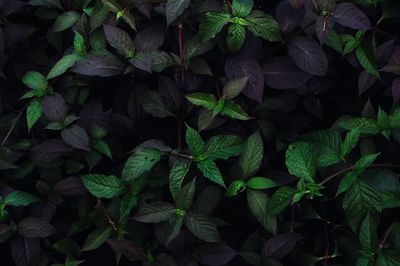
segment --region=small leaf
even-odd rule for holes
[[[82,150],[86,151],[90,151],[89,144],[89,138],[87,134],[83,128],[79,126],[75,125],[71,125],[61,131],[61,136],[64,141],[69,144],[73,147]]]
[[[179,162],[173,164],[169,175],[169,185],[170,191],[175,201],[178,194],[184,179],[190,168],[191,162]]]
[[[248,28],[255,36],[258,36],[268,41],[274,42],[281,40],[281,34],[279,25],[277,21],[270,15],[258,10],[255,10],[250,13],[250,15],[246,17],[246,21],[249,23]]]
[[[191,153],[196,157],[203,154],[204,153],[205,145],[205,144],[200,135],[198,132],[189,126],[187,124],[186,137],[186,142],[188,146]]]
[[[80,18],[80,14],[78,12],[74,11],[68,11],[58,16],[53,26],[53,31],[56,32],[64,31],[65,30],[72,27],[79,19]]]
[[[48,83],[45,77],[41,73],[33,71],[29,71],[31,72],[27,72],[23,77],[22,80],[25,85],[35,91],[41,92],[44,94],[48,86]]]
[[[239,95],[246,86],[248,81],[248,77],[246,76],[244,77],[238,78],[231,80],[224,86],[223,90],[223,94],[225,97],[225,99],[229,100],[233,99]]]
[[[362,45],[357,47],[356,52],[356,56],[358,60],[361,65],[367,72],[368,73],[378,78],[379,78],[379,74],[376,63],[375,59],[373,56],[372,52],[366,47]]]
[[[228,116],[231,118],[241,120],[248,120],[252,118],[243,110],[241,106],[237,104],[230,100],[226,100],[223,108],[221,114]]]
[[[82,251],[89,251],[97,249],[99,247],[105,243],[107,239],[111,236],[112,230],[113,229],[109,226],[104,226],[106,227],[101,227],[96,229],[88,235],[88,236],[82,248]]]
[[[42,107],[39,99],[37,98],[36,98],[32,100],[27,107],[26,116],[28,128],[28,131],[32,130],[31,129],[36,123],[40,118],[42,115]]]
[[[350,118],[343,120],[339,122],[339,126],[345,129],[350,130],[357,128],[359,129],[361,134],[365,134],[374,135],[378,134],[380,131],[378,124],[375,119],[365,117],[361,117],[359,118]]]
[[[254,4],[253,0],[233,0],[232,3],[232,7],[233,15],[237,16],[238,17],[245,17],[250,14]]]
[[[204,264],[205,265],[228,265],[229,262],[236,256],[237,252],[230,247],[222,243],[218,243],[214,244],[205,244],[201,246],[200,247],[198,253],[200,263]]]
[[[297,192],[294,188],[290,187],[281,187],[274,193],[268,204],[268,211],[273,214],[278,214],[281,212],[292,203],[293,197],[296,193]]]
[[[344,159],[347,155],[349,155],[351,151],[355,148],[359,140],[360,136],[360,130],[357,128],[353,129],[347,133],[344,141],[341,146],[341,155]]]
[[[246,34],[245,27],[239,24],[231,24],[228,29],[227,42],[228,47],[230,51],[235,52],[239,50],[243,45],[243,42],[244,44],[246,38]]]
[[[189,229],[192,233],[200,239],[207,242],[218,242],[221,240],[220,239],[216,225],[209,220],[209,218],[203,215],[194,213],[187,213],[184,220],[185,224]]]
[[[195,189],[195,183],[196,179],[194,177],[194,179],[179,190],[175,199],[177,208],[184,210],[186,210],[192,205]]]
[[[275,237],[268,240],[264,245],[262,249],[262,255],[265,257],[270,257],[275,259],[280,260],[290,253],[293,249],[296,244],[296,243],[300,241],[300,235],[296,233],[291,232],[287,232],[278,235]]]
[[[225,191],[225,196],[228,197],[232,197],[237,195],[241,192],[243,192],[246,188],[246,182],[243,180],[236,180],[232,182],[227,189],[226,193]]]
[[[110,199],[119,195],[122,194],[123,190],[124,190],[123,186],[118,178],[112,175],[90,174],[81,176],[83,182],[85,186],[89,191],[93,195],[98,198],[105,198]]]
[[[359,239],[362,251],[365,251],[371,254],[375,253],[375,252],[378,247],[378,241],[376,232],[377,230],[377,224],[374,218],[368,214],[367,214],[360,226]]]
[[[69,69],[74,66],[74,64],[78,61],[79,57],[77,54],[71,54],[63,57],[53,66],[47,76],[47,79],[52,79],[59,76],[63,74]]]
[[[151,202],[153,203],[146,204],[140,208],[133,218],[134,220],[145,223],[158,223],[160,222],[169,220],[175,212],[175,207],[168,203],[160,202]]]
[[[28,193],[21,191],[13,191],[6,196],[4,200],[6,205],[9,206],[27,206],[33,203],[40,201],[37,197],[29,193]]]
[[[247,187],[253,189],[267,189],[279,186],[279,184],[270,179],[262,177],[254,177],[250,179],[246,184]]]
[[[298,142],[290,145],[287,150],[286,155],[286,165],[290,174],[294,175],[304,180],[304,181],[313,183],[317,168],[317,160],[316,156],[313,151],[313,147],[307,143]]]
[[[136,149],[126,162],[122,174],[122,179],[126,181],[132,180],[140,177],[150,172],[153,167],[159,162],[161,158],[162,152],[154,149],[149,148],[149,149],[140,148]]]
[[[44,97],[41,101],[41,105],[43,112],[46,116],[47,117],[53,121],[55,121],[62,122],[65,117],[66,117],[68,110],[64,99],[60,94],[56,93],[53,95],[49,95]]]
[[[243,153],[239,159],[239,168],[240,166],[242,176],[247,178],[255,174],[260,169],[264,151],[263,142],[259,130],[250,136],[247,140],[245,144]]]
[[[188,101],[195,105],[204,107],[205,108],[209,110],[211,110],[217,105],[217,101],[214,95],[210,94],[202,93],[193,93],[185,96]]]

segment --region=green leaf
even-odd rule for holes
[[[234,23],[230,25],[228,29],[227,42],[228,47],[231,52],[235,52],[239,50],[242,46],[245,41],[246,37],[246,32],[245,27],[239,24]]]
[[[121,5],[119,4],[117,0],[102,0],[103,5],[108,8],[108,9],[114,13],[117,13],[121,11],[122,9]]]
[[[357,118],[350,118],[343,120],[339,122],[339,126],[350,131],[354,129],[354,128],[358,128],[361,134],[365,134],[374,135],[380,133],[380,129],[376,120],[371,118],[363,117],[359,117]]]
[[[325,44],[327,45],[341,54],[343,54],[343,47],[342,42],[339,35],[334,31],[332,29],[327,35],[325,39]]]
[[[239,166],[241,170],[241,175],[246,178],[251,176],[258,172],[261,166],[263,156],[264,148],[262,139],[259,130],[250,136],[245,143],[244,150],[239,160]]]
[[[279,186],[281,185],[268,178],[260,177],[253,177],[248,181],[246,185],[248,188],[255,189],[267,189]]]
[[[205,150],[205,144],[200,135],[198,132],[189,126],[187,124],[186,137],[186,142],[188,146],[190,151],[193,155],[195,157],[199,156],[203,154]]]
[[[74,11],[68,11],[58,16],[53,26],[53,31],[56,32],[64,31],[65,30],[72,27],[79,19],[80,18],[80,14],[78,12]]]
[[[245,18],[249,22],[248,28],[254,35],[262,38],[268,41],[281,41],[281,34],[279,25],[275,19],[271,16],[259,10],[255,10],[250,13],[251,14]]]
[[[98,198],[105,198],[110,199],[119,195],[123,193],[124,189],[123,185],[122,185],[120,180],[116,177],[112,175],[90,174],[86,175],[82,175],[81,177],[84,184],[91,194]]]
[[[190,4],[190,0],[168,0],[166,5],[166,9],[167,25],[168,26],[179,16],[183,13],[186,8],[188,8],[189,4]]]
[[[356,52],[355,53],[358,60],[361,65],[367,72],[368,73],[375,76],[379,79],[379,74],[375,59],[371,50],[366,47],[362,45],[356,48]]]
[[[372,187],[363,181],[359,179],[355,183],[350,190],[347,191],[343,199],[343,208],[346,214],[346,219],[348,223],[353,230],[357,232],[360,224],[368,212],[371,216],[376,216],[381,210],[381,198],[377,191]]]
[[[227,189],[226,193],[225,191],[225,196],[228,197],[232,197],[237,195],[241,192],[243,192],[246,188],[246,182],[243,180],[236,180],[232,182]]]
[[[41,95],[44,95],[45,92],[48,87],[48,83],[45,77],[41,73],[34,71],[29,71],[23,76],[22,81],[26,86],[35,91],[41,93]]]
[[[171,170],[169,176],[169,187],[171,194],[175,200],[181,188],[181,186],[185,177],[189,170],[190,169],[191,161],[187,161],[189,162],[182,162],[174,163],[171,168]]]
[[[178,236],[181,230],[182,226],[184,222],[184,216],[178,215],[173,215],[169,221],[169,227],[167,239],[166,243],[167,245],[174,239]]]
[[[103,27],[105,35],[106,38],[111,47],[112,47],[117,50],[118,53],[128,59],[132,58],[135,54],[135,51],[133,42],[128,33],[121,29],[117,27],[109,25],[104,25]]]
[[[260,191],[251,190],[247,191],[247,199],[248,205],[252,213],[268,232],[270,232],[275,235],[277,230],[277,220],[276,215],[275,215],[268,213],[267,208],[269,200],[267,196],[262,192]]]
[[[174,117],[175,115],[173,111],[167,109],[167,108],[164,104],[159,93],[153,90],[151,90],[143,89],[138,92],[138,97],[141,107],[148,113],[156,117],[163,118],[171,116]]]
[[[380,154],[381,153],[376,153],[378,154],[368,154],[364,155],[355,163],[354,168],[358,175],[361,175],[376,159]]]
[[[5,197],[4,201],[7,206],[27,206],[33,203],[40,201],[37,197],[29,193],[28,193],[21,191],[14,191],[10,193]]]
[[[233,0],[232,3],[232,7],[233,15],[237,16],[238,17],[245,17],[250,14],[254,4],[253,0]]]
[[[103,154],[109,158],[112,159],[112,153],[110,148],[108,144],[102,140],[95,140],[91,145],[94,149]]]
[[[193,93],[185,96],[188,101],[195,105],[204,107],[205,108],[209,110],[211,110],[217,105],[217,101],[214,95],[210,94],[202,93]]]
[[[131,191],[127,193],[126,193],[122,199],[121,201],[120,210],[120,220],[124,219],[124,218],[128,217],[133,207],[137,205],[138,199],[139,198],[135,195],[135,191]]]
[[[222,176],[220,172],[220,171],[214,161],[207,159],[206,160],[198,161],[196,165],[197,165],[198,168],[206,178],[217,184],[222,185],[220,186],[226,187]]]
[[[151,171],[154,166],[159,162],[161,158],[162,152],[154,149],[148,148],[139,148],[134,151],[125,163],[122,174],[122,179],[126,181],[132,180],[140,177],[146,174]]]
[[[169,220],[175,212],[176,208],[172,205],[168,203],[162,202],[151,202],[153,203],[146,204],[140,208],[133,218],[134,220],[145,223],[157,223]]]
[[[317,168],[317,159],[315,154],[314,154],[312,145],[302,142],[297,142],[299,143],[294,143],[289,146],[286,152],[286,165],[290,174],[294,175],[304,180],[304,181],[313,183]]]
[[[47,79],[51,79],[59,76],[63,74],[69,69],[73,66],[75,65],[75,64],[79,59],[79,55],[75,54],[71,54],[63,57],[54,65],[50,71],[47,76]]]
[[[353,186],[356,181],[358,177],[357,173],[354,171],[349,171],[341,181],[337,190],[336,195],[337,196],[342,193],[346,191]]]
[[[97,249],[99,247],[105,243],[107,239],[111,236],[112,230],[113,229],[109,226],[104,226],[106,227],[101,227],[96,229],[91,233],[88,236],[83,246],[82,251],[89,251]]]
[[[226,160],[233,156],[239,156],[243,149],[242,140],[240,137],[233,135],[220,135],[216,136],[210,138],[207,142],[205,147],[205,151],[204,155],[211,160],[222,159]]]
[[[78,55],[83,56],[86,54],[87,50],[85,38],[78,32],[75,32],[74,43],[74,50]]]
[[[360,131],[358,128],[354,128],[356,129],[353,129],[347,133],[344,141],[341,146],[341,157],[344,158],[349,155],[351,151],[355,148],[359,140],[360,136]]]
[[[177,208],[184,210],[187,210],[192,204],[195,191],[195,184],[196,178],[193,179],[193,180],[180,189],[178,193],[177,192],[176,200],[175,198]]]
[[[362,251],[370,253],[371,255],[375,252],[378,247],[377,230],[377,224],[374,218],[368,214],[367,214],[360,226],[359,239]]]
[[[225,97],[225,99],[229,100],[233,99],[239,95],[243,90],[246,86],[248,82],[248,76],[246,76],[244,77],[238,78],[231,80],[224,86],[223,90],[223,94]]]
[[[268,204],[268,212],[274,214],[278,214],[281,212],[292,203],[293,198],[297,191],[297,190],[291,187],[281,187],[273,194]]]
[[[207,12],[203,18],[200,24],[199,29],[199,35],[201,39],[203,42],[208,40],[214,38],[230,20],[231,16],[229,13],[221,12]]]
[[[234,119],[243,120],[248,120],[252,118],[242,109],[240,105],[237,104],[230,100],[226,100],[225,103],[224,107],[221,112],[221,114],[228,116]]]
[[[187,213],[184,220],[185,224],[192,233],[200,239],[207,242],[218,242],[221,240],[220,239],[216,225],[206,216],[201,214],[193,213]]]
[[[31,129],[36,123],[40,118],[42,115],[42,109],[40,100],[38,98],[34,98],[29,104],[27,107],[26,113],[26,117],[27,121],[28,131],[32,130]]]

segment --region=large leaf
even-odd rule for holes
[[[379,78],[379,73],[377,68],[376,61],[370,49],[363,45],[360,46],[356,48],[356,56],[358,60],[361,65],[367,72],[368,73],[374,76]]]
[[[256,36],[258,36],[268,41],[281,41],[281,34],[279,25],[275,19],[270,15],[258,10],[255,10],[250,13],[250,15],[246,17],[246,21],[248,21],[248,29]]]
[[[226,188],[224,180],[220,172],[220,171],[214,161],[213,161],[209,159],[205,159],[207,160],[198,161],[196,165],[205,177],[214,182]]]
[[[228,29],[227,44],[230,51],[235,52],[239,50],[242,46],[245,41],[246,37],[246,32],[245,27],[239,24],[231,24]]]
[[[263,142],[259,131],[254,133],[246,140],[243,152],[239,159],[239,166],[241,170],[242,177],[249,177],[254,174],[260,169],[264,151]]]
[[[80,15],[78,12],[74,11],[68,11],[58,16],[53,26],[53,31],[56,32],[63,31],[71,27],[79,20],[80,16]]]
[[[328,68],[328,61],[326,56],[320,45],[314,40],[307,37],[301,36],[295,38],[288,43],[288,53],[293,60],[300,69],[304,71],[313,75],[321,76],[325,76],[327,72]]]
[[[118,53],[125,57],[129,59],[133,57],[134,55],[134,51],[135,51],[133,42],[128,33],[116,27],[109,25],[104,25],[104,30],[105,36],[109,44],[118,51]]]
[[[19,222],[18,227],[18,234],[21,236],[28,238],[42,238],[47,237],[55,233],[55,230],[53,226],[46,221],[38,218],[32,217],[27,217],[29,218],[25,218]]]
[[[209,139],[206,144],[205,151],[204,155],[208,157],[207,158],[212,160],[221,159],[227,160],[229,158],[233,156],[238,156],[242,151],[242,147],[243,147],[241,138],[237,136],[233,135],[218,135],[220,136],[215,136]]]
[[[268,204],[268,211],[273,214],[278,214],[291,204],[293,200],[293,196],[295,195],[296,191],[294,188],[290,187],[281,187],[274,193],[270,200]]]
[[[16,236],[12,240],[10,246],[11,254],[17,266],[30,266],[37,265],[40,256],[41,248],[40,244],[40,240],[35,238],[25,238]]]
[[[88,55],[82,60],[78,62],[72,67],[71,71],[75,73],[87,76],[110,77],[122,74],[125,68],[125,67],[120,61],[115,59],[111,59],[101,55],[91,54]]]
[[[60,94],[56,93],[56,94],[47,96],[42,99],[41,104],[43,112],[50,120],[55,121],[61,122],[65,117],[67,114],[68,110],[64,99]]]
[[[169,220],[175,212],[175,207],[168,203],[160,202],[151,202],[153,203],[146,204],[140,208],[133,218],[138,221],[145,223],[158,223],[164,221]]]
[[[232,16],[228,13],[222,12],[207,12],[203,18],[200,24],[199,29],[199,35],[202,40],[202,41],[206,41],[215,37],[229,21],[231,17]]]
[[[169,185],[170,191],[174,199],[176,199],[177,195],[181,188],[184,179],[190,168],[191,163],[189,162],[178,162],[173,164],[172,164],[169,176]]]
[[[168,0],[166,5],[166,9],[167,25],[169,25],[179,16],[180,16],[189,5],[190,4],[190,0]]]
[[[117,196],[123,193],[123,186],[118,178],[114,176],[110,175],[91,174],[81,176],[83,182],[85,186],[93,196],[100,198],[105,198],[109,199]]]
[[[61,131],[61,136],[64,141],[69,144],[73,147],[81,150],[90,151],[89,144],[89,138],[87,134],[83,128],[79,126],[75,125],[71,125],[71,126],[66,128]]]
[[[269,199],[264,193],[260,191],[250,190],[247,193],[247,199],[248,205],[252,213],[257,219],[264,227],[265,229],[275,235],[277,230],[277,220],[276,215],[269,213],[267,208]]]
[[[238,17],[245,17],[250,14],[254,4],[253,0],[233,0],[232,3],[232,7],[233,15],[237,16]]]
[[[105,226],[103,227],[99,227],[89,234],[82,248],[82,251],[88,251],[97,249],[99,247],[104,244],[111,235],[113,229],[109,226]]]
[[[211,94],[203,93],[190,93],[192,94],[185,95],[186,99],[193,104],[199,106],[201,106],[209,110],[211,110],[217,105],[217,101],[215,97]]]
[[[162,152],[155,149],[148,148],[139,148],[134,151],[130,156],[126,162],[122,174],[122,178],[127,181],[135,179],[140,177],[150,172],[152,168],[156,165],[161,158]]]
[[[207,216],[195,213],[187,213],[184,220],[185,224],[189,229],[192,233],[200,239],[207,242],[219,242],[220,239],[216,225],[211,221],[210,220]]]
[[[188,146],[191,153],[196,157],[203,154],[204,153],[205,145],[205,144],[200,135],[198,132],[189,126],[187,126],[186,133],[186,142]]]
[[[372,254],[375,252],[378,247],[378,241],[376,232],[377,228],[377,224],[375,219],[371,216],[368,213],[360,225],[359,239],[362,251]]]
[[[225,115],[233,119],[242,120],[248,120],[252,118],[242,109],[242,107],[238,104],[237,104],[231,100],[226,100],[224,104],[224,106],[221,112],[222,115]]]
[[[333,13],[333,18],[341,25],[349,27],[353,29],[359,29],[368,30],[371,26],[371,24],[368,18],[365,13],[362,12],[358,7],[351,3],[338,3]]]
[[[290,174],[294,175],[308,182],[314,182],[314,180],[317,168],[317,158],[315,153],[314,153],[312,145],[305,143],[300,142],[292,144],[288,147],[286,153],[286,165]]]
[[[51,69],[47,76],[47,79],[51,79],[59,76],[63,74],[69,69],[78,61],[79,57],[76,53],[68,55],[62,57]]]
[[[13,191],[6,196],[4,200],[7,206],[26,206],[39,201],[39,198],[29,193],[21,191]]]
[[[48,85],[48,83],[45,77],[41,73],[33,71],[28,71],[22,78],[22,82],[28,87],[35,91],[42,92],[43,92],[47,89]]]

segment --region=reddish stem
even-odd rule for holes
[[[109,225],[110,224],[114,230],[117,230],[117,228],[116,224],[112,218],[109,214],[105,207],[100,199],[98,199],[98,204],[102,210]]]

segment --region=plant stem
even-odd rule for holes
[[[185,82],[185,65],[183,51],[183,17],[181,14],[178,26],[178,35],[179,49],[180,59],[181,69],[180,67],[181,73],[181,82],[183,86]]]
[[[379,249],[382,249],[390,233],[393,228],[394,225],[397,220],[393,221],[393,222],[385,232],[382,240],[380,243],[379,247],[381,248]]]
[[[6,142],[10,136],[12,132],[15,128],[26,106],[21,110],[20,110],[16,118],[12,124],[10,128],[5,137],[1,143],[0,146],[4,146]]]
[[[109,214],[105,207],[100,199],[98,199],[98,204],[102,210],[107,220],[108,224],[110,224],[114,230],[117,230],[117,228],[116,224],[112,218]]]

